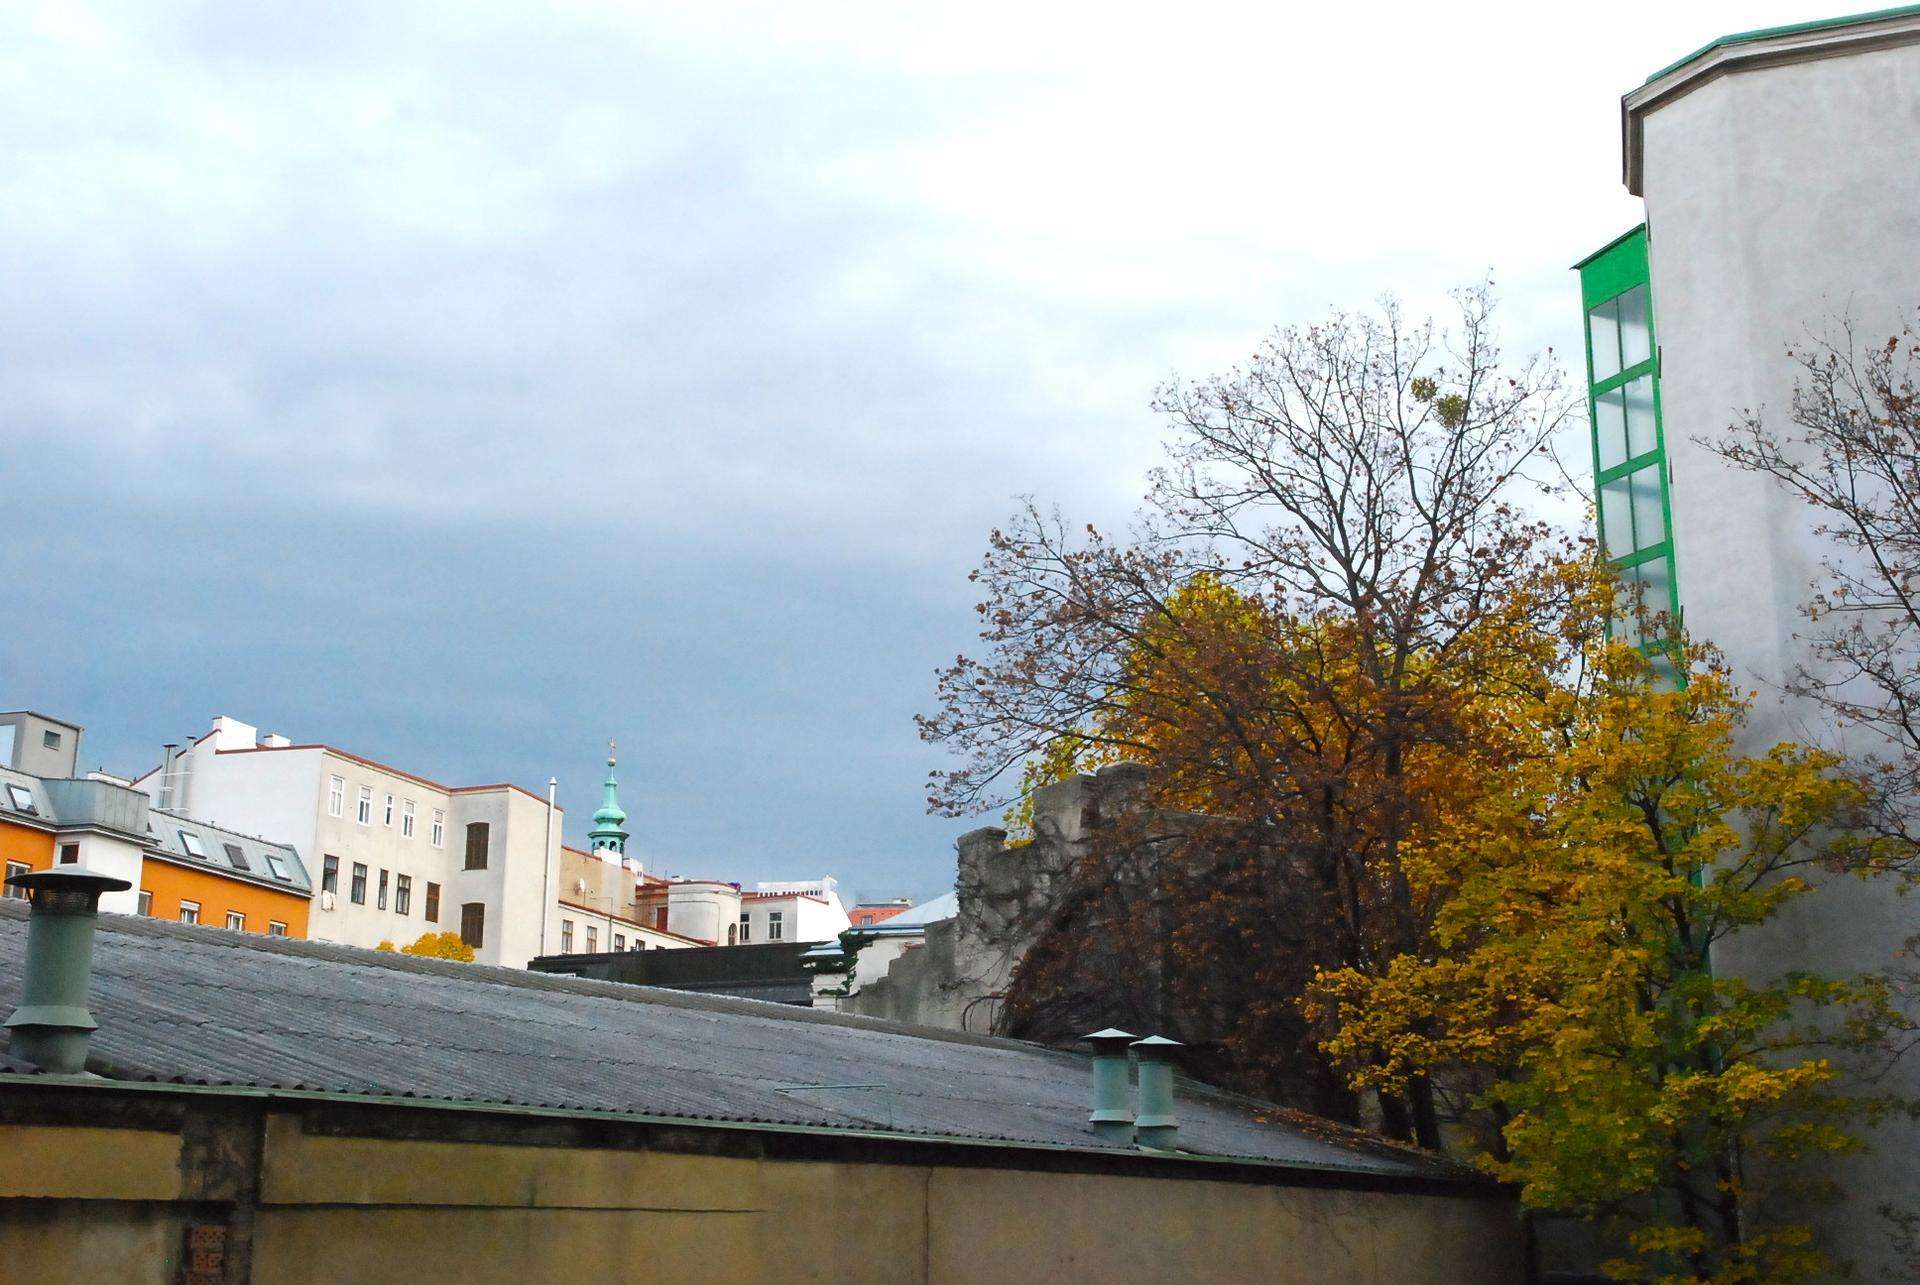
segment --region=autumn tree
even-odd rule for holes
[[[1880,871],[1885,864],[1875,845],[1849,836],[1865,794],[1831,755],[1785,743],[1751,757],[1735,750],[1747,703],[1710,656],[1697,656],[1688,683],[1676,688],[1637,650],[1596,643],[1583,681],[1552,692],[1528,717],[1540,732],[1539,753],[1516,760],[1472,807],[1425,832],[1404,863],[1415,891],[1438,898],[1431,952],[1404,952],[1383,970],[1327,969],[1308,1006],[1326,1024],[1325,1046],[1360,1084],[1391,1088],[1409,1076],[1479,1077],[1500,1126],[1485,1159],[1493,1171],[1520,1184],[1528,1205],[1624,1221],[1634,1254],[1609,1266],[1621,1278],[1751,1281],[1815,1277],[1829,1268],[1805,1226],[1767,1222],[1765,1196],[1793,1188],[1803,1197],[1822,1186],[1818,1158],[1859,1146],[1849,1126],[1888,1104],[1851,1095],[1832,1059],[1843,1051],[1876,1050],[1900,1021],[1883,980],[1789,972],[1771,980],[1715,974],[1714,944],[1764,924],[1816,890],[1818,870]]]
[[[398,952],[415,956],[470,962],[477,958],[474,949],[463,941],[457,932],[427,932],[407,946],[398,948]],[[376,950],[393,952],[397,949],[392,941],[382,941],[376,946]]]
[[[1786,678],[1789,691],[1829,710],[1841,725],[1868,728],[1883,738],[1881,751],[1864,756],[1874,794],[1874,820],[1882,831],[1920,852],[1920,427],[1920,335],[1911,327],[1881,343],[1862,347],[1852,325],[1841,322],[1830,335],[1788,355],[1800,372],[1783,424],[1774,415],[1752,411],[1724,435],[1702,443],[1738,467],[1769,477],[1803,504],[1816,536],[1828,544],[1803,609],[1809,658]]]
[[[1164,389],[1155,402],[1172,432],[1135,530],[1126,540],[1069,526],[1032,503],[993,537],[979,571],[983,649],[940,673],[938,711],[920,720],[923,735],[960,753],[960,766],[934,776],[931,806],[954,815],[993,805],[1001,783],[1050,754],[1151,762],[1163,804],[1202,811],[1222,823],[1158,845],[1161,873],[1146,879],[1153,905],[1226,893],[1255,922],[1259,905],[1282,897],[1299,926],[1283,945],[1320,963],[1373,972],[1424,941],[1427,920],[1402,871],[1402,849],[1444,795],[1476,778],[1475,760],[1500,752],[1489,705],[1553,667],[1574,549],[1527,513],[1533,464],[1570,409],[1550,361],[1502,362],[1485,290],[1462,292],[1452,329],[1407,322],[1396,306],[1280,331],[1240,371]],[[1289,1011],[1311,969],[1258,937],[1238,941],[1227,914],[1153,919],[1189,950],[1235,956],[1244,985],[1210,995],[1211,1009]],[[1440,1126],[1431,1085],[1416,1077],[1379,1102],[1391,1130],[1437,1146]],[[1260,1053],[1305,1063],[1306,1078],[1332,1084],[1316,1053],[1279,1031]],[[1079,874],[1090,893],[1129,885],[1098,867]],[[1135,972],[1155,971],[1155,1006],[1169,1008],[1166,972],[1135,956]],[[1356,1105],[1334,1097],[1310,1104],[1351,1118]],[[1115,846],[1105,861],[1136,860]],[[1209,921],[1227,936],[1204,941]]]

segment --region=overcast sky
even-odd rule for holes
[[[453,783],[560,781],[570,840],[585,836],[607,737],[617,736],[634,845],[659,872],[746,880],[834,875],[860,896],[929,895],[950,885],[957,823],[924,815],[924,776],[939,760],[910,723],[931,701],[933,668],[973,641],[968,571],[1019,493],[1059,502],[1074,520],[1123,521],[1162,436],[1146,401],[1169,374],[1202,375],[1243,358],[1270,327],[1394,293],[1424,311],[1449,287],[1494,274],[1509,350],[1578,350],[1576,259],[1640,219],[1619,183],[1618,96],[1660,66],[1721,33],[1827,14],[1793,3],[1552,5],[906,5],[240,3],[0,6],[0,475],[10,607],[0,638],[0,708],[32,707],[86,724],[85,767],[132,773],[221,713]]]

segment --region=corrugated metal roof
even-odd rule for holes
[[[90,1068],[112,1078],[403,1097],[1080,1147],[1107,1147],[1085,1123],[1091,1094],[1088,1058],[1038,1046],[758,1002],[449,962],[102,914],[94,958],[93,1010],[99,1022]],[[1180,1086],[1181,1146],[1191,1152],[1393,1177],[1450,1178],[1464,1171],[1356,1132],[1185,1082]],[[25,907],[0,901],[0,1005],[15,1004],[27,930]]]

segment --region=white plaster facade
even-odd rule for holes
[[[1668,457],[1676,579],[1686,628],[1722,648],[1742,680],[1761,693],[1746,739],[1754,751],[1787,739],[1839,745],[1840,733],[1814,710],[1781,698],[1779,686],[1806,657],[1799,611],[1826,547],[1814,536],[1808,511],[1768,480],[1732,469],[1695,439],[1718,437],[1749,408],[1784,430],[1797,370],[1785,352],[1847,315],[1864,343],[1882,341],[1916,316],[1920,279],[1920,13],[1910,12],[1724,44],[1658,76],[1624,99],[1627,183],[1646,203],[1651,287]],[[1837,975],[1893,965],[1904,940],[1920,931],[1920,903],[1869,885],[1840,880],[1792,908],[1774,926],[1730,940],[1716,955],[1716,968],[1755,976],[1806,966]],[[1920,1130],[1905,1122],[1879,1131],[1870,1154],[1834,1161],[1851,1200],[1816,1214],[1834,1244],[1869,1276],[1891,1261],[1879,1202],[1897,1197],[1920,1213]],[[1907,1060],[1892,1087],[1920,1095],[1920,1064]]]
[[[321,744],[292,744],[283,737],[261,737],[253,726],[222,716],[211,729],[133,783],[160,805],[242,831],[290,843],[305,856],[316,886],[309,930],[311,938],[370,948],[386,940],[402,946],[429,932],[452,932],[478,938],[477,961],[518,967],[542,952],[542,934],[554,929],[553,892],[563,816],[543,798],[510,784],[451,787]]]

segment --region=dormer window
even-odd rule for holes
[[[38,815],[33,793],[29,788],[13,783],[8,783],[7,790],[12,807],[17,811],[30,815]]]

